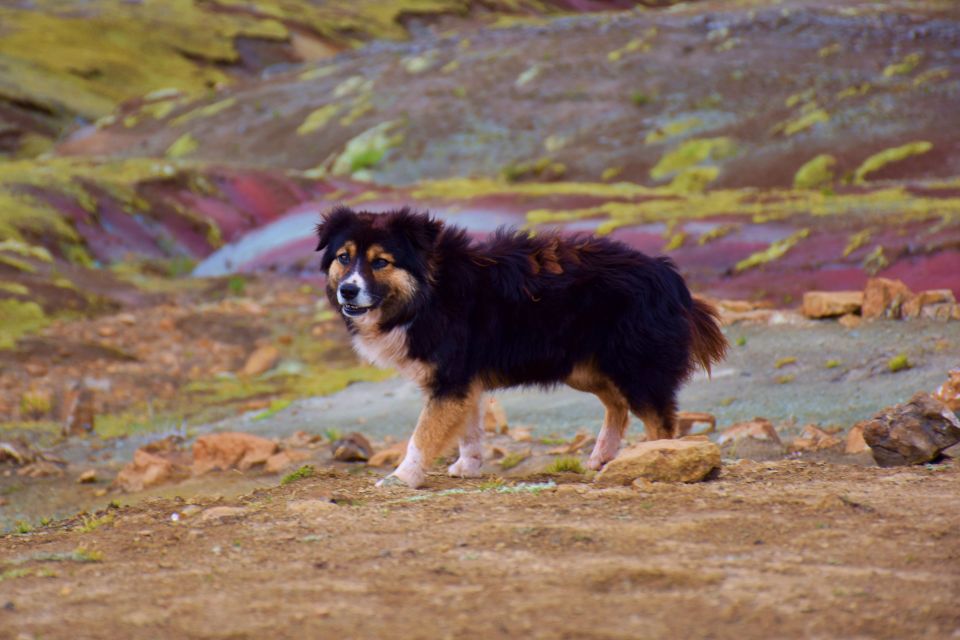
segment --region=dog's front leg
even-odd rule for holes
[[[445,447],[456,434],[461,433],[472,414],[478,411],[478,392],[470,392],[466,396],[454,397],[432,397],[428,399],[421,413],[413,435],[408,444],[404,458],[396,470],[390,475],[378,482],[376,486],[388,486],[403,483],[414,489],[422,485],[429,465],[443,452]]]
[[[482,445],[484,433],[482,422],[483,417],[482,406],[482,395],[477,393],[477,398],[472,404],[459,443],[459,459],[448,468],[448,475],[456,477],[480,477],[483,460],[483,452]]]

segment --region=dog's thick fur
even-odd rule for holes
[[[674,437],[677,389],[698,365],[707,370],[724,355],[727,343],[720,330],[714,307],[693,298],[673,263],[666,257],[652,258],[615,241],[584,235],[567,236],[500,230],[482,242],[471,242],[462,229],[405,209],[380,215],[338,207],[326,215],[317,229],[329,300],[343,315],[358,352],[373,363],[394,367],[421,385],[427,400],[404,459],[387,483],[400,481],[415,487],[423,483],[427,465],[457,436],[460,440],[460,459],[449,468],[452,475],[477,476],[482,462],[482,392],[517,385],[553,385],[562,383],[597,395],[606,407],[606,417],[588,466],[599,469],[616,455],[631,412],[643,420],[649,440]],[[348,305],[341,289],[347,281],[369,305]]]

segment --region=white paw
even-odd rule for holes
[[[470,478],[481,477],[482,459],[477,457],[460,457],[457,461],[448,468],[448,474],[453,477]]]
[[[599,457],[595,457],[591,456],[587,463],[587,468],[593,470],[598,471],[610,460],[605,460]]]
[[[425,473],[416,471],[412,471],[405,469],[401,466],[391,474],[383,478],[375,484],[378,487],[384,488],[395,487],[402,487],[417,488],[422,485],[425,478]]]

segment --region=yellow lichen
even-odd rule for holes
[[[884,68],[883,73],[883,77],[891,77],[899,75],[906,75],[912,72],[920,63],[923,57],[921,53],[911,53],[898,62],[891,64]]]
[[[798,189],[822,189],[830,186],[834,179],[834,170],[836,166],[836,160],[832,155],[826,154],[820,154],[802,165],[796,173],[794,177],[794,187]]]
[[[678,147],[664,154],[650,172],[651,177],[656,180],[668,177],[690,167],[709,161],[719,161],[732,156],[736,153],[737,149],[736,145],[732,139],[727,137],[717,137],[713,138],[692,139],[683,143]]]
[[[236,98],[227,98],[202,107],[195,108],[179,116],[169,123],[174,126],[180,126],[194,119],[210,117],[228,109],[236,104]]]
[[[0,349],[7,349],[12,348],[20,337],[38,330],[46,326],[50,321],[39,305],[31,301],[23,301],[12,299],[0,299],[0,316],[3,320],[0,324]]]
[[[854,174],[854,183],[861,184],[865,182],[869,174],[880,170],[890,164],[902,161],[911,157],[929,152],[934,146],[928,141],[916,141],[896,147],[887,149],[870,156],[858,167]]]
[[[842,255],[845,258],[852,254],[868,242],[872,235],[872,229],[865,229],[851,235],[845,248]]]
[[[665,124],[649,132],[644,140],[648,144],[660,142],[667,139],[681,135],[702,126],[704,122],[699,118],[694,117],[676,120]]]
[[[802,229],[787,237],[772,243],[767,249],[755,253],[740,261],[735,265],[734,270],[737,273],[772,262],[780,258],[801,241],[809,236],[810,229]]]
[[[311,112],[297,129],[297,133],[301,135],[306,135],[312,133],[325,127],[332,118],[336,115],[340,108],[337,104],[329,104]]]
[[[192,154],[199,146],[198,142],[189,132],[181,136],[168,147],[166,154],[167,158],[177,159]]]
[[[786,122],[782,124],[782,128],[784,135],[791,136],[811,128],[818,123],[828,122],[830,118],[829,114],[822,108],[817,107],[805,111],[804,113],[797,118]]]

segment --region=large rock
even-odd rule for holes
[[[862,316],[869,319],[882,318],[901,318],[903,305],[913,297],[912,291],[901,281],[882,278],[871,278],[867,283],[864,292],[862,308]]]
[[[134,454],[134,460],[125,466],[116,477],[114,484],[125,492],[135,492],[164,482],[171,479],[174,473],[174,463],[160,456],[148,452],[143,449],[138,449]]]
[[[709,441],[669,440],[658,440],[637,444],[622,451],[615,459],[608,463],[596,477],[595,482],[601,485],[627,485],[639,478],[651,481],[666,482],[696,482],[704,480],[715,470],[721,467],[721,456],[719,447]]]
[[[956,301],[951,289],[939,289],[937,290],[928,290],[918,293],[903,304],[902,311],[903,317],[908,318],[926,317],[931,319],[950,320],[953,305]]]
[[[810,291],[803,294],[802,314],[809,318],[824,318],[837,317],[858,312],[862,307],[864,295],[862,291]]]
[[[226,470],[235,468],[244,471],[257,464],[263,464],[277,451],[278,445],[270,440],[250,434],[235,432],[225,432],[199,437],[193,446],[193,473],[198,475],[217,469]]]
[[[949,408],[931,395],[922,392],[916,394],[907,402],[883,410],[864,423],[863,433],[865,441],[870,447],[879,466],[886,467],[925,463],[934,460],[945,450],[960,442],[960,422]]]

